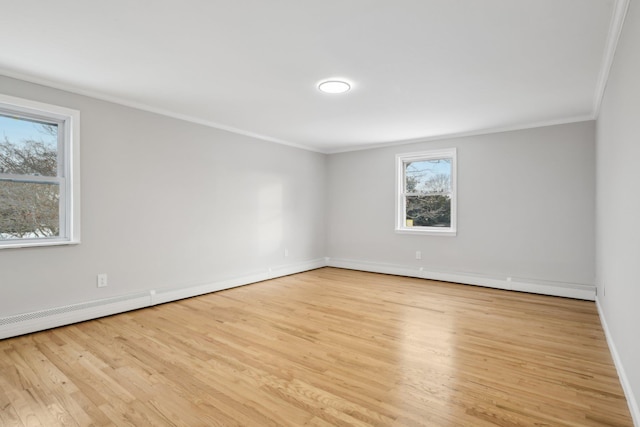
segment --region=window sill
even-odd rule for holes
[[[19,248],[38,247],[56,246],[77,245],[81,242],[77,240],[69,241],[71,240],[46,240],[42,241],[32,240],[21,240],[19,241],[5,241],[0,243],[0,250],[5,249]]]
[[[446,228],[440,229],[435,227],[431,228],[423,228],[414,227],[410,228],[396,228],[395,232],[399,234],[429,235],[436,236],[447,236],[454,237],[457,235],[457,231],[454,229]]]

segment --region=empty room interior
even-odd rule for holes
[[[2,3],[0,19],[0,426],[640,426],[640,110],[640,4],[638,0],[363,0],[304,2],[289,0],[92,2],[28,0]]]

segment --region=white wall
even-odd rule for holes
[[[640,425],[640,321],[638,306],[640,300],[640,78],[640,5],[637,1],[631,1],[611,71],[597,124],[597,268],[598,300],[619,360],[619,368],[624,369],[623,386],[626,379],[627,392],[635,395],[632,403],[636,424]]]
[[[594,262],[595,158],[594,121],[541,128],[410,144],[331,155],[327,167],[328,216],[327,253],[333,259],[381,263],[439,272],[465,273],[496,278],[514,277],[536,281],[549,281],[594,285]],[[458,233],[456,237],[407,235],[394,233],[395,154],[445,147],[458,147]],[[422,260],[415,260],[416,250],[422,251]]]
[[[325,254],[324,241],[325,155],[258,140],[9,78],[0,77],[0,93],[81,110],[82,244],[73,246],[0,250],[0,317],[154,289],[188,287],[264,271],[269,268],[322,258]],[[97,289],[96,273],[108,273],[109,287]],[[289,249],[289,258],[283,256],[284,248]]]

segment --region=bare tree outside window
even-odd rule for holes
[[[410,162],[405,163],[406,220],[413,226],[440,227],[451,227],[451,158],[433,159]]]
[[[56,177],[58,173],[58,125],[43,123],[22,118],[0,116],[0,134],[3,138],[0,142],[0,240],[54,237],[60,235],[60,185],[54,180],[47,182],[45,177]]]

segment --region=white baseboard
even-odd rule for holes
[[[596,296],[596,304],[598,312],[605,335],[622,387],[624,392],[635,427],[640,427],[640,409],[629,381],[612,336],[609,329],[605,316],[598,298]]]
[[[328,258],[322,258],[274,267],[246,275],[233,277],[207,284],[180,288],[167,288],[64,306],[0,318],[0,339],[21,335],[155,305],[196,296],[319,268],[326,266],[435,280],[482,286],[501,289],[521,291],[589,300],[595,300],[595,287],[591,286],[556,282],[547,282],[522,279],[504,278],[457,272],[445,272],[427,271],[414,267],[365,261]]]
[[[319,268],[326,266],[326,258],[274,267],[248,275],[235,277],[203,285],[194,286],[185,288],[161,289],[74,304],[0,318],[0,339],[3,339],[62,326],[142,308],[222,290]]]
[[[519,278],[491,276],[480,274],[463,272],[429,271],[419,268],[402,265],[373,262],[368,261],[328,258],[327,266],[356,270],[412,277],[480,286],[500,289],[526,292],[595,301],[595,285],[589,285]]]
[[[210,293],[271,279],[324,267],[326,266],[326,262],[324,258],[268,268],[266,271],[260,271],[245,275],[233,277],[208,284],[185,288],[168,288],[152,291],[151,297],[152,305],[154,305]]]
[[[57,327],[79,322],[146,307],[150,305],[150,298],[148,293],[144,292],[113,298],[109,298],[82,303],[57,307],[49,309],[0,318],[0,339],[2,339]]]

